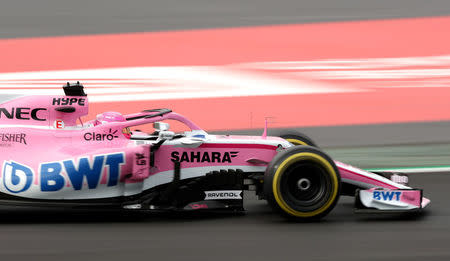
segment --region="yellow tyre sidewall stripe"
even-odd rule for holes
[[[307,143],[301,140],[289,138],[287,139],[285,139],[289,142],[295,145],[301,145],[310,146]]]
[[[330,162],[323,157],[317,154],[309,152],[301,152],[288,157],[282,162],[275,172],[272,184],[272,188],[274,197],[276,201],[280,208],[290,215],[298,217],[312,217],[320,214],[328,209],[332,204],[337,196],[339,183],[336,172]],[[323,206],[316,210],[309,212],[300,212],[293,209],[285,202],[281,195],[280,184],[281,177],[284,170],[293,164],[297,162],[303,160],[311,160],[318,163],[327,170],[328,174],[331,175],[332,181],[332,186],[333,192],[330,198]]]

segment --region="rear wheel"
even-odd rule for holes
[[[264,178],[264,191],[265,197],[273,208],[290,218],[301,220],[319,219],[329,213],[334,207],[338,200],[340,192],[340,176],[337,168],[331,158],[319,149],[308,146],[295,146],[287,149],[281,152],[272,160],[267,169]]]
[[[291,131],[287,132],[280,132],[275,134],[274,136],[277,136],[282,138],[286,140],[294,145],[300,145],[309,146],[318,147],[314,141],[311,138],[304,134],[299,132],[294,131]]]

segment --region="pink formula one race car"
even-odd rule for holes
[[[259,198],[267,200],[274,209],[287,217],[300,220],[318,219],[324,216],[334,208],[341,194],[356,196],[355,207],[368,211],[411,211],[423,209],[430,201],[422,196],[422,190],[414,189],[393,181],[379,173],[371,173],[333,160],[304,135],[288,133],[279,137],[251,136],[210,135],[188,119],[168,109],[145,110],[137,114],[125,115],[115,112],[105,112],[92,121],[83,124],[79,119],[88,114],[88,99],[80,83],[64,85],[65,96],[22,96],[0,104],[0,205],[49,206],[71,208],[103,208],[112,209],[181,211],[202,210],[220,210],[243,211],[244,190],[255,191]],[[169,130],[167,120],[178,121],[190,129],[183,133],[175,133]],[[153,124],[154,132],[150,133],[134,130],[138,125]]]

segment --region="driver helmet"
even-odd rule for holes
[[[99,114],[96,116],[96,120],[94,122],[94,126],[96,126],[104,123],[115,122],[125,122],[126,120],[124,116],[121,113],[117,112],[105,112],[101,114]],[[129,128],[127,127],[122,130],[123,135],[127,138],[130,139],[131,137],[131,132]]]

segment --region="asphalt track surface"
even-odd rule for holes
[[[450,207],[446,196],[448,174],[435,174],[432,181],[422,175],[414,176],[411,181],[423,186],[433,200],[429,210],[421,215],[409,217],[399,216],[381,216],[353,215],[353,202],[348,198],[341,198],[341,202],[330,215],[320,222],[314,223],[290,223],[272,212],[264,201],[248,200],[246,206],[248,210],[245,215],[225,215],[215,214],[181,215],[155,214],[151,215],[111,212],[107,213],[38,211],[8,209],[0,217],[0,256],[7,259],[20,260],[30,259],[37,260],[133,260],[145,258],[151,260],[353,260],[448,260],[450,256],[448,245],[450,238]]]
[[[446,174],[411,174],[411,184],[424,189],[426,194],[432,201],[430,207],[421,215],[411,217],[397,216],[357,216],[353,214],[351,198],[342,198],[335,210],[320,223],[290,223],[271,212],[265,202],[249,199],[246,204],[247,215],[177,215],[155,214],[150,215],[112,212],[47,211],[16,208],[2,208],[0,212],[0,257],[16,260],[111,260],[138,259],[167,260],[357,260],[450,260],[450,204],[448,200],[448,187],[450,176]],[[16,0],[2,2],[0,10],[0,38],[129,32],[174,30],[271,24],[278,24],[446,15],[450,14],[450,2],[445,0],[437,1],[386,1],[356,0],[334,1],[328,0],[306,1],[291,0],[209,1],[159,1],[69,1],[43,0],[33,1]],[[344,153],[337,151],[343,146],[358,147],[397,144],[411,146],[411,152],[420,145],[438,144],[450,140],[447,136],[450,123],[438,123],[378,125],[368,126],[307,128],[302,130],[318,141],[319,145],[343,157]],[[366,162],[366,167],[372,166]]]
[[[156,31],[245,26],[276,24],[310,23],[315,22],[377,19],[450,15],[450,5],[447,0],[334,0],[276,0],[162,0],[158,1],[152,0],[79,0],[75,1],[65,0],[5,0],[1,2],[0,15],[0,38],[53,36],[61,35],[98,34],[111,33]]]

